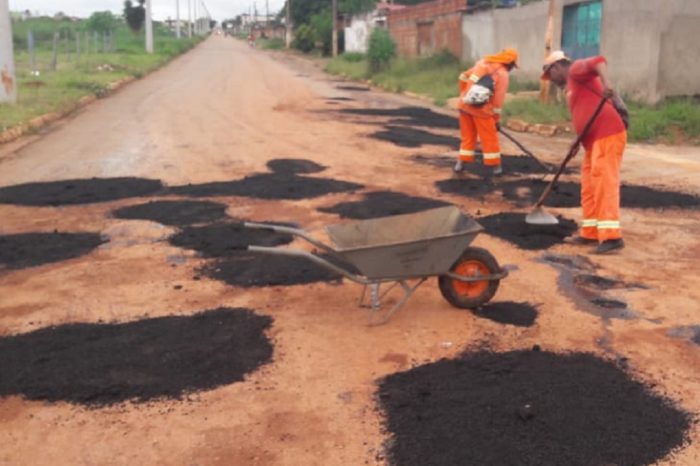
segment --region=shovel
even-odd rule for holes
[[[601,112],[608,98],[603,97],[597,107],[594,113],[585,126],[583,130],[579,135],[570,149],[559,168],[554,177],[547,186],[536,203],[531,213],[526,216],[526,223],[534,225],[556,225],[559,223],[558,219],[546,211],[543,207],[545,201],[558,181],[566,166],[575,156],[578,152],[581,142],[588,132],[595,120]]]
[[[532,159],[544,170],[548,173],[552,172],[551,171],[550,167],[545,164],[541,161],[531,152],[525,147],[516,139],[510,134],[500,127],[499,126],[498,130],[501,134],[511,141],[514,144],[526,155]]]

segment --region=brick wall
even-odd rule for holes
[[[462,15],[467,6],[467,0],[436,0],[409,7],[396,11],[391,11],[388,16],[388,28],[397,45],[397,51],[400,56],[411,57],[422,55],[428,55],[446,48],[458,57],[462,57]]]

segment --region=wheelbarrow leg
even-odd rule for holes
[[[369,326],[374,326],[383,324],[387,322],[395,312],[399,310],[411,297],[416,290],[428,279],[426,278],[421,278],[414,286],[410,286],[403,280],[396,282],[404,289],[404,296],[389,310],[381,316],[379,315],[380,311],[380,303],[378,299],[376,302],[376,308],[374,300],[372,309],[370,312]],[[379,284],[370,286],[376,286],[376,294],[379,295]],[[379,320],[375,319],[375,316],[379,316]]]

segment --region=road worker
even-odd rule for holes
[[[454,172],[461,172],[464,168],[464,164],[474,162],[477,137],[480,141],[485,165],[493,167],[493,173],[499,176],[502,172],[501,155],[498,134],[502,109],[509,84],[509,72],[517,66],[518,52],[514,49],[506,49],[494,55],[488,55],[478,62],[475,66],[461,74],[459,78],[460,97],[459,106],[459,116],[461,136],[461,143],[457,162],[454,168]]]
[[[579,237],[576,242],[580,244],[598,244],[596,252],[602,254],[621,249],[624,245],[620,224],[620,169],[627,138],[624,104],[615,94],[608,76],[607,60],[600,56],[574,61],[570,60],[562,51],[555,51],[545,60],[542,79],[549,79],[558,86],[566,89],[567,100],[575,130],[580,134],[604,97],[609,99],[583,139],[582,144],[585,150],[581,176],[581,201],[583,213],[583,219]]]

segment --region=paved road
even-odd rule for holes
[[[325,465],[383,464],[382,446],[386,438],[374,407],[375,379],[417,363],[453,356],[478,340],[498,350],[539,346],[554,351],[579,350],[629,358],[633,372],[696,413],[700,410],[700,352],[684,339],[667,336],[670,329],[699,324],[700,281],[696,258],[700,256],[699,212],[626,210],[628,248],[621,256],[592,258],[599,274],[650,288],[615,290],[612,297],[626,301],[640,317],[629,320],[606,320],[580,306],[559,279],[558,270],[538,260],[543,252],[522,250],[486,234],[476,240],[506,264],[517,264],[517,270],[501,287],[497,299],[539,303],[540,315],[534,327],[507,326],[448,307],[431,281],[387,326],[367,328],[365,313],[353,307],[360,290],[350,283],[252,289],[234,288],[213,280],[193,278],[205,261],[164,241],[176,230],[153,222],[119,220],[111,216],[112,209],[144,201],[128,199],[71,207],[27,207],[0,205],[1,234],[35,231],[98,231],[111,240],[88,256],[35,268],[0,272],[0,334],[15,334],[58,323],[136,320],[148,316],[185,315],[222,306],[244,306],[273,317],[274,361],[245,381],[198,394],[192,402],[167,401],[91,410],[60,403],[29,402],[13,396],[0,401],[0,444],[0,464],[77,464]],[[268,171],[264,163],[275,158],[301,158],[329,166],[320,176],[364,184],[366,190],[392,190],[456,203],[469,212],[495,213],[514,208],[497,195],[477,200],[441,193],[432,183],[450,177],[449,169],[411,163],[413,155],[437,156],[450,149],[444,146],[401,147],[370,137],[388,122],[335,112],[339,108],[391,108],[417,104],[414,100],[382,93],[345,90],[307,61],[251,49],[241,42],[214,37],[163,69],[84,110],[44,135],[0,149],[0,186],[73,178],[132,176],[157,179],[168,185],[236,180],[251,173]],[[218,196],[232,217],[296,222],[316,232],[339,218],[316,209],[362,197],[348,192],[293,202]],[[697,190],[700,185],[697,151],[638,147],[627,152],[626,177],[639,183],[656,182]],[[525,135],[525,141],[546,158],[554,161],[565,150],[566,140],[545,140]],[[664,464],[694,465],[700,463],[700,448],[695,443]],[[558,254],[581,254],[581,250],[567,243],[552,248]],[[444,137],[456,137],[456,131],[434,130]],[[561,209],[568,216],[577,217],[577,209]]]

